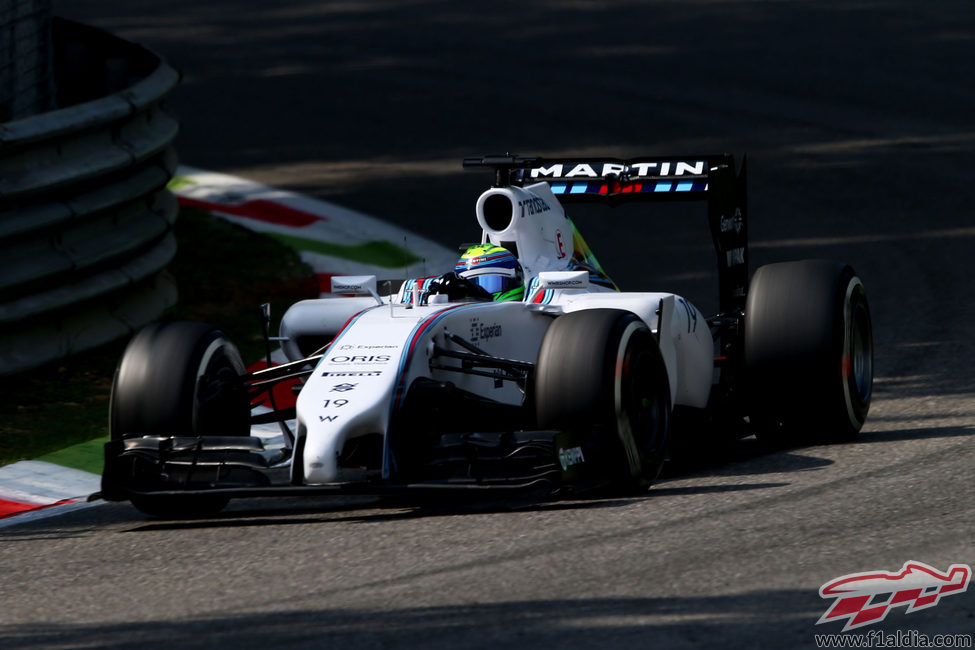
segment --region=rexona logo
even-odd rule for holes
[[[704,175],[706,171],[706,161],[682,161],[652,162],[641,162],[619,163],[605,162],[556,163],[547,167],[543,166],[531,169],[530,174],[532,178],[555,178],[559,179],[586,178],[603,178],[611,174],[631,179],[655,177],[685,176],[689,175],[698,176]]]
[[[908,613],[936,606],[943,596],[956,595],[966,591],[971,577],[971,567],[963,564],[953,564],[943,573],[928,565],[915,561],[907,561],[899,572],[877,571],[844,575],[829,581],[820,588],[820,596],[825,599],[836,598],[835,603],[817,620],[817,625],[834,621],[846,620],[844,631],[883,621],[892,608],[906,605]]]

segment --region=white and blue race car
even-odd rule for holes
[[[496,182],[476,202],[481,242],[468,248],[454,269],[438,276],[382,284],[374,276],[334,277],[331,297],[298,302],[283,317],[279,339],[289,362],[248,374],[233,343],[219,329],[196,323],[164,322],[146,327],[128,345],[114,380],[102,497],[129,501],[146,513],[179,517],[214,512],[237,496],[546,489],[576,492],[597,487],[631,493],[645,490],[660,472],[670,445],[713,435],[733,439],[754,433],[770,441],[850,439],[862,428],[870,404],[873,369],[872,329],[864,284],[849,265],[821,259],[763,265],[749,281],[745,175],[730,155],[631,159],[546,159],[505,155],[465,159],[464,167],[493,170]],[[706,318],[688,298],[666,292],[621,292],[605,273],[562,207],[577,201],[654,203],[671,200],[704,201],[718,263],[720,312]],[[296,405],[252,415],[252,404],[277,384],[298,379]],[[251,427],[279,422],[284,445],[269,452]]]

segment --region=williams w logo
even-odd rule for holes
[[[943,596],[956,595],[965,592],[971,577],[971,567],[963,564],[953,564],[943,573],[921,562],[909,561],[896,574],[880,571],[851,574],[836,578],[820,587],[820,596],[825,599],[836,598],[835,602],[817,622],[819,624],[847,619],[843,631],[857,628],[882,621],[893,607],[906,606],[909,613],[936,606]]]

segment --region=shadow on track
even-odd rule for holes
[[[598,497],[561,500],[556,497],[544,498],[526,498],[484,499],[474,502],[467,500],[418,503],[410,500],[395,500],[387,498],[353,508],[357,513],[344,516],[326,516],[341,511],[335,508],[306,506],[251,510],[242,501],[238,509],[224,512],[217,516],[199,520],[149,520],[143,525],[131,528],[127,532],[290,525],[354,523],[374,523],[443,517],[468,516],[514,512],[551,512],[619,508],[624,508],[644,500],[680,495],[715,494],[782,487],[790,484],[783,482],[667,487],[653,487],[647,494],[626,498],[610,498]]]
[[[329,608],[330,588],[306,596],[323,604],[289,612],[241,612],[237,614],[210,614],[176,622],[141,621],[120,623],[0,626],[0,636],[9,650],[56,647],[86,647],[93,642],[102,648],[162,648],[231,647],[239,649],[277,647],[300,648],[496,648],[508,644],[523,647],[591,648],[596,647],[695,647],[719,645],[724,648],[775,648],[812,646],[815,633],[839,633],[839,624],[816,627],[817,618],[826,610],[814,587],[805,589],[740,592],[716,596],[558,599],[461,604],[445,606],[417,606],[397,609]],[[911,622],[925,631],[958,632],[961,613],[950,606],[926,613],[924,620]],[[905,622],[899,613],[872,629],[891,631]]]
[[[687,478],[691,476],[742,476],[815,470],[831,465],[834,461],[800,453],[804,446],[785,446],[775,447],[764,444],[752,436],[737,440],[715,440],[702,445],[697,445],[693,452],[685,450],[681,451],[664,466],[663,478]]]
[[[886,443],[910,440],[919,440],[939,438],[952,438],[971,437],[975,436],[975,427],[969,426],[955,426],[950,427],[912,428],[898,430],[876,431],[866,431],[861,433],[855,442],[869,444]],[[912,421],[919,418],[915,415],[910,415]]]
[[[75,530],[70,523],[79,515],[60,516],[54,529],[41,522],[5,530],[3,536],[8,542],[85,536],[98,528],[89,518],[129,522],[134,525],[125,532],[134,532],[351,523],[375,523],[446,517],[523,512],[555,512],[624,508],[655,498],[767,490],[789,486],[790,482],[776,481],[693,485],[694,478],[743,477],[817,471],[832,465],[836,461],[804,453],[804,447],[772,449],[753,438],[745,438],[722,446],[711,453],[668,463],[660,480],[644,495],[617,497],[599,494],[554,496],[538,492],[500,498],[496,496],[426,499],[404,497],[326,497],[234,500],[228,509],[215,516],[200,519],[170,520],[148,518],[126,505],[98,509],[85,515],[84,524]],[[864,431],[853,444],[873,444],[931,438],[961,438],[975,435],[975,429],[968,427],[935,427],[885,431]]]

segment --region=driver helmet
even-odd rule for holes
[[[470,246],[463,254],[455,266],[455,273],[482,288],[492,295],[495,301],[523,300],[524,294],[524,277],[522,268],[516,257],[507,249],[489,244]]]

